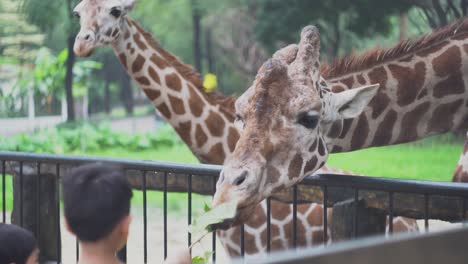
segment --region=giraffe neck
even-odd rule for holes
[[[133,21],[127,20],[125,24],[125,30],[120,39],[113,46],[114,52],[131,77],[135,80],[151,102],[174,128],[182,139],[201,162],[216,164],[222,164],[226,156],[233,151],[238,138],[238,133],[233,124],[234,119],[232,99],[205,93],[199,75],[189,66],[184,64],[175,56],[162,48],[152,37]]]
[[[366,84],[380,83],[379,92],[363,113],[357,118],[333,123],[325,133],[332,152],[339,152],[350,151],[377,146],[389,145],[414,141],[429,136],[451,131],[468,130],[468,19],[466,19],[464,28],[458,33],[436,42],[429,46],[377,64],[355,72],[327,78],[333,91],[337,92]]]

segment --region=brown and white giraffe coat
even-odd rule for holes
[[[89,55],[96,46],[111,44],[131,75],[139,84],[143,83],[142,87],[150,100],[157,103],[161,112],[167,116],[171,115],[169,120],[174,127],[178,127],[178,133],[185,142],[189,143],[189,148],[205,163],[222,164],[226,157],[230,155],[237,139],[238,135],[233,128],[234,112],[232,101],[205,94],[201,89],[201,82],[199,77],[189,66],[185,65],[174,56],[163,49],[146,33],[133,22],[123,19],[118,23],[105,19],[97,19],[104,10],[120,6],[122,14],[134,4],[132,0],[124,0],[90,1],[82,0],[78,15],[82,16],[81,23],[84,30],[91,28],[96,35],[94,46],[87,49],[86,45],[75,49],[77,55]],[[184,121],[178,120],[176,112],[181,113],[180,107],[172,106],[172,102],[181,102],[176,99],[170,100],[169,95],[175,96],[175,94],[182,95],[179,99],[183,101],[185,115],[180,115],[186,118],[193,114],[195,119],[199,118],[198,113],[203,112],[209,117],[203,122],[198,124],[192,123],[188,133],[182,127],[189,125]],[[135,54],[152,55],[151,50],[160,57],[153,57],[153,65],[158,66],[150,70],[149,62],[143,63],[139,72],[133,73],[133,64],[137,58]],[[183,93],[177,93],[165,92],[165,90],[177,91],[168,87],[172,82],[171,77],[167,82],[164,71],[168,72],[179,73],[180,82],[184,84]],[[258,217],[246,223],[246,230],[250,230],[250,233],[255,233],[255,229],[247,227],[257,226],[256,220],[266,222],[264,205],[261,205],[257,213]],[[272,208],[273,220],[279,212],[287,211],[288,205],[277,203]],[[220,122],[220,117],[207,115],[206,104],[210,104],[209,109],[213,109],[226,123]],[[261,247],[252,246],[246,243],[246,248],[253,248],[249,252],[265,250],[265,244]],[[291,230],[286,229],[282,231],[286,239],[291,236]],[[78,34],[77,43],[82,43],[85,35]],[[106,28],[103,24],[108,22],[115,26]],[[142,52],[139,47],[144,45],[147,49]],[[332,170],[336,173],[342,173],[342,171]],[[145,85],[148,79],[151,85]],[[153,72],[162,73],[156,76]],[[155,100],[162,97],[166,100]],[[208,122],[208,119],[219,122]],[[314,208],[318,205],[309,205]],[[175,81],[176,87],[179,81]],[[121,43],[124,39],[126,43]],[[152,82],[157,84],[152,86]],[[221,123],[225,125],[216,125]]]

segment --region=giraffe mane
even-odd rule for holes
[[[413,53],[430,47],[452,37],[468,32],[468,18],[462,18],[447,26],[441,28],[430,33],[414,39],[407,39],[401,41],[391,48],[387,49],[384,49],[377,47],[360,55],[352,54],[336,60],[330,64],[322,66],[321,73],[326,79],[334,78],[351,73],[367,69],[378,64],[383,63],[409,55]]]
[[[214,103],[218,103],[221,108],[223,108],[229,112],[232,112],[236,98],[222,94],[221,92],[216,92],[206,93],[204,89],[202,80],[199,72],[195,70],[192,66],[184,63],[176,56],[169,52],[164,49],[158,41],[153,38],[152,34],[143,29],[139,24],[128,18],[129,23],[135,26],[138,30],[144,37],[150,46],[157,50],[160,54],[169,64],[175,68],[181,76],[192,84],[209,100]]]

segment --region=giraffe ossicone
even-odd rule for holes
[[[277,190],[289,187],[316,171],[323,166],[328,156],[328,150],[321,127],[340,119],[354,118],[360,114],[377,93],[379,84],[365,86],[337,93],[332,92],[320,76],[319,52],[320,46],[319,33],[317,28],[310,26],[303,29],[295,58],[292,62],[280,59],[291,57],[277,54],[260,68],[252,87],[236,101],[236,113],[242,132],[233,154],[227,159],[217,184],[217,189],[213,202],[214,207],[237,198],[239,202],[236,220],[244,220],[248,218],[257,204]]]

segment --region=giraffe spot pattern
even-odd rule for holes
[[[202,114],[204,105],[202,100],[195,90],[195,89],[196,88],[191,85],[189,85],[189,92],[190,96],[189,100],[189,104],[191,112],[195,117],[200,117]]]
[[[177,91],[181,91],[182,87],[182,83],[180,77],[175,73],[171,73],[173,74],[168,74],[165,78],[166,85],[171,89]]]
[[[162,70],[168,67],[168,63],[159,56],[156,54],[152,54],[152,57],[151,55],[150,59],[158,68]]]
[[[201,147],[207,142],[208,138],[204,131],[203,130],[201,126],[202,125],[197,124],[196,128],[195,135],[196,142],[198,147]]]
[[[342,127],[342,121],[340,120],[334,121],[329,131],[328,132],[327,136],[330,138],[336,138],[340,135]]]
[[[139,54],[135,60],[134,61],[132,65],[132,72],[134,73],[138,73],[142,69],[145,62],[145,60],[143,56]]]
[[[270,184],[278,182],[278,179],[279,181],[281,175],[279,171],[274,167],[272,166],[268,166],[266,170],[267,176],[267,180]]]
[[[365,115],[361,114],[358,121],[355,131],[359,131],[358,133],[354,133],[352,139],[351,144],[351,148],[354,149],[358,149],[362,147],[364,145],[369,133],[369,127],[367,119]]]
[[[186,121],[188,122],[183,122],[178,125],[176,129],[177,132],[180,136],[183,141],[189,146],[193,145],[192,144],[191,139],[191,121]]]
[[[468,44],[465,44],[463,47],[466,54],[468,55]]]
[[[455,46],[452,46],[432,61],[433,68],[436,74],[440,77],[446,76],[455,72],[459,72],[459,71],[461,67],[461,53],[459,48]]]
[[[428,56],[429,55],[436,53],[442,49],[443,48],[451,42],[448,41],[444,41],[437,44],[431,46],[416,53],[416,55],[424,58]]]
[[[221,116],[217,113],[213,111],[209,111],[211,112],[206,120],[206,124],[211,135],[217,137],[223,136],[225,125],[225,123]]]
[[[379,67],[372,70],[368,75],[371,84],[380,84],[378,92],[374,97],[369,103],[369,105],[373,110],[372,114],[372,118],[375,119],[379,117],[385,110],[388,106],[390,102],[389,97],[385,94],[386,90],[386,85],[388,78],[387,74],[384,67]]]
[[[138,77],[134,79],[140,84],[144,86],[146,86],[150,85],[150,83],[149,79],[144,76],[140,76],[142,77]]]
[[[318,138],[316,139],[315,140],[311,146],[310,145],[309,152],[315,153],[314,152],[316,151],[318,142]]]
[[[158,98],[161,94],[161,92],[157,90],[151,89],[143,89],[144,92],[148,98],[152,101],[153,101]]]
[[[234,152],[236,144],[240,137],[238,132],[236,128],[231,127],[229,130],[228,138],[228,142],[229,150],[232,152],[230,153]]]
[[[152,80],[158,84],[161,84],[160,78],[156,71],[151,67],[152,66],[148,67],[148,73]]]
[[[380,123],[375,135],[372,145],[379,146],[381,146],[389,144],[392,137],[392,130],[394,126],[398,116],[396,112],[392,109],[392,110],[388,111],[385,117],[381,123]]]
[[[303,159],[300,154],[296,154],[292,160],[289,165],[288,171],[288,175],[290,179],[295,179],[299,177],[301,172],[303,163]]]
[[[105,35],[109,37],[111,36],[112,32],[112,28],[110,28],[106,31]]]
[[[183,102],[180,98],[169,95],[168,97],[169,97],[170,104],[174,113],[177,115],[181,115],[185,114],[185,110]]]
[[[423,62],[419,62],[415,64],[414,69],[409,67],[403,67],[398,65],[392,64],[388,66],[389,69],[398,82],[397,95],[397,101],[400,106],[405,106],[410,104],[414,102],[417,96],[423,87],[425,79],[426,70],[426,66]]]
[[[463,103],[464,99],[460,99],[453,102],[441,105],[433,111],[432,116],[429,122],[429,129],[431,132],[440,133],[448,131],[454,126],[452,118],[446,118],[451,115],[454,115]]]
[[[319,155],[323,157],[323,155],[324,157],[326,153],[325,152],[325,148],[323,140],[319,139],[318,141],[319,141],[318,151]]]
[[[121,63],[126,70],[127,68],[127,59],[124,53],[120,53],[122,54],[118,54],[120,55],[118,56]]]
[[[210,150],[208,154],[209,157],[212,157],[212,162],[213,160],[214,164],[223,164],[225,159],[225,154],[224,152],[222,143],[217,143],[217,144],[213,146]]]
[[[350,77],[340,80],[339,82],[344,84],[348,89],[352,88],[354,83],[354,76],[350,76]]]
[[[434,97],[439,98],[441,98],[449,95],[458,94],[462,94],[465,92],[464,81],[461,72],[458,71],[458,72],[451,75],[446,79],[441,81],[436,85],[435,86],[433,92]]]
[[[115,28],[112,34],[112,38],[113,36],[115,38],[119,33],[119,29],[117,28]]]
[[[344,119],[343,122],[343,126],[342,131],[339,137],[341,139],[345,138],[345,137],[347,134],[352,124],[353,120],[354,119]]]
[[[411,111],[408,112],[403,118],[401,122],[401,126],[399,138],[399,142],[406,142],[414,140],[417,138],[418,134],[417,132],[418,124],[422,116],[426,113],[430,106],[430,102],[426,102],[421,104],[416,107]]]
[[[366,81],[363,75],[362,74],[358,74],[360,75],[357,75],[357,79],[358,83],[362,85],[366,84]]]
[[[135,33],[133,36],[133,38],[135,42],[139,48],[140,49],[143,51],[147,49],[147,48],[146,44],[142,41],[140,33]]]
[[[157,108],[166,119],[170,119],[171,117],[171,113],[169,109],[165,103],[161,103]]]
[[[306,173],[308,173],[313,172],[317,166],[317,164],[318,160],[316,156],[315,155],[308,161],[307,162],[305,166],[304,171]]]
[[[344,91],[345,89],[340,85],[336,85],[331,88],[334,93],[338,93]]]
[[[468,37],[468,32],[465,32],[456,36],[452,37],[453,40],[466,40]]]

